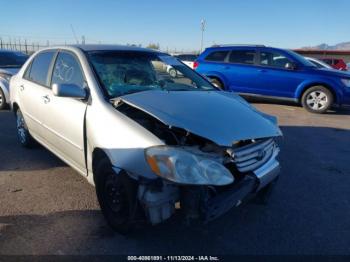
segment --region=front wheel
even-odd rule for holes
[[[334,98],[332,92],[331,94],[330,90],[322,86],[315,86],[306,90],[303,95],[302,98],[301,102],[303,107],[308,111],[314,113],[324,113],[329,109],[330,109],[333,103]]]
[[[0,87],[0,110],[4,109],[6,106],[6,99],[4,93]]]
[[[20,109],[18,109],[16,113],[16,119],[17,133],[20,144],[24,147],[30,148],[31,147],[34,145],[34,141],[31,135],[30,134],[24,118],[22,113]]]
[[[109,225],[115,230],[120,233],[125,234],[131,230],[134,223],[133,220],[137,211],[137,183],[132,179],[123,171],[117,173],[113,170],[109,160],[107,159],[101,159],[97,165],[96,170],[97,175],[96,188],[97,197],[103,214]]]

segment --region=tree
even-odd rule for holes
[[[150,43],[147,47],[147,48],[159,50],[160,48],[159,43]]]

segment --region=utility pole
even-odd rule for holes
[[[206,24],[206,20],[204,19],[202,19],[201,22],[201,42],[200,49],[200,53],[202,53],[203,47],[203,41],[205,28]]]
[[[71,29],[73,36],[75,39],[77,44],[79,44],[79,41],[77,37],[74,29],[72,24],[70,24]]]
[[[81,41],[82,45],[85,45],[85,36],[83,34],[82,39],[82,43]]]

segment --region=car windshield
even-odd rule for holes
[[[24,64],[28,57],[28,56],[22,53],[18,52],[9,52],[11,51],[1,52],[0,50],[0,67],[3,68],[20,67]]]
[[[175,58],[167,54],[138,51],[91,51],[87,53],[90,60],[102,86],[108,94],[110,98],[121,96],[127,94],[149,90],[185,91],[195,91],[216,90],[210,83],[198,74],[188,67],[180,62]]]

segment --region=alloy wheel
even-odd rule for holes
[[[327,106],[328,102],[328,98],[326,94],[324,92],[320,91],[314,91],[309,94],[308,95],[306,101],[307,105],[314,110],[321,110],[325,108]]]
[[[26,141],[26,125],[23,116],[19,111],[17,114],[17,130],[19,138],[21,143],[25,143]]]

